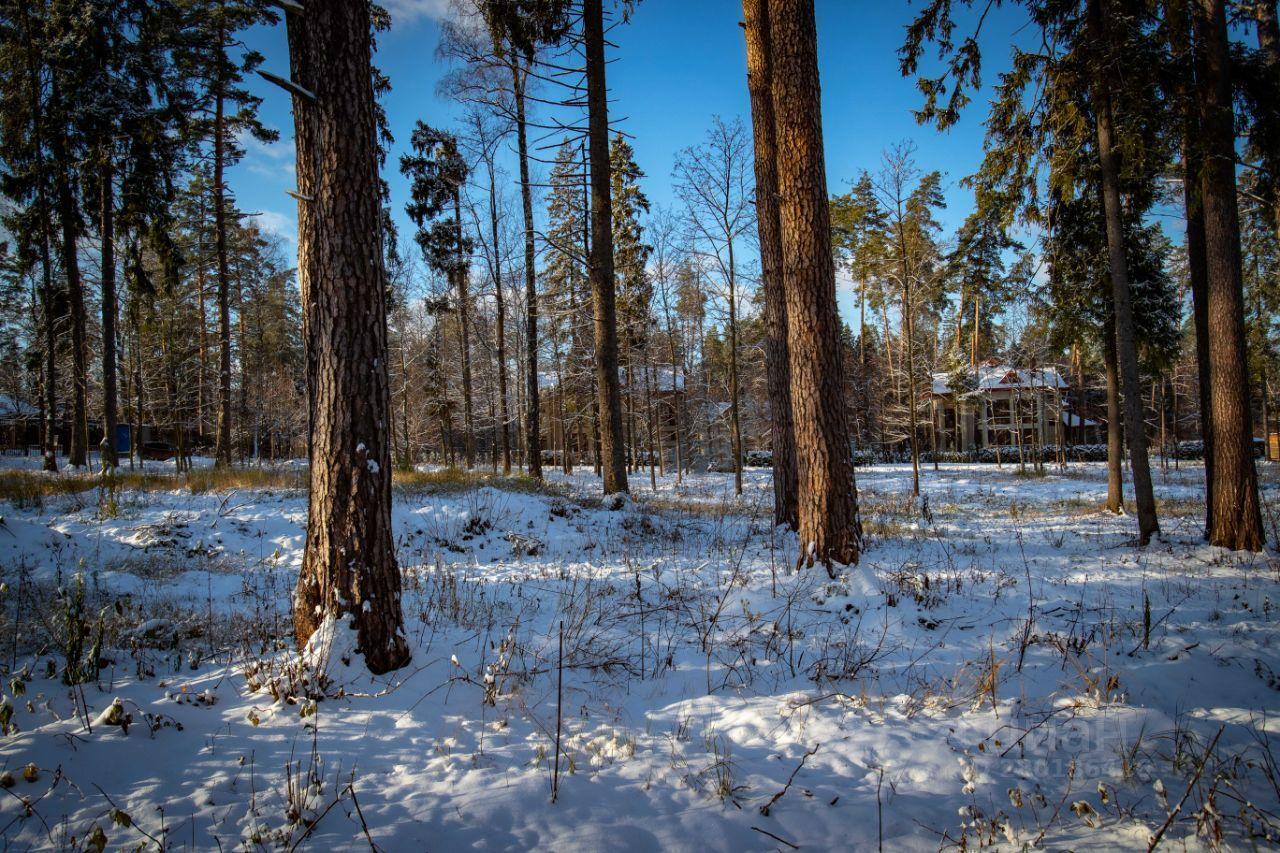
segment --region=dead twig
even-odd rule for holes
[[[1154,850],[1178,815],[1189,796],[1192,790],[1199,780],[1225,727],[1221,725],[1218,731],[1208,745],[1196,770],[1179,801],[1170,812],[1165,822],[1149,841],[1148,853]]]
[[[798,850],[799,846],[788,841],[768,831],[752,825],[751,829],[775,840],[794,850]]]
[[[803,767],[808,758],[815,754],[818,750],[821,744],[815,744],[813,748],[806,752],[802,757],[799,763],[793,770],[783,788],[772,797],[767,803],[760,807],[759,812],[765,816],[769,816],[771,807],[787,793],[798,773]]]

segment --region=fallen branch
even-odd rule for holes
[[[1148,853],[1154,850],[1161,840],[1165,833],[1177,817],[1195,785],[1199,780],[1206,765],[1219,739],[1225,728],[1223,724],[1207,747],[1203,756],[1192,778],[1188,784],[1181,798],[1169,814],[1165,822],[1155,834],[1151,837],[1148,848]]]
[[[765,816],[769,816],[771,807],[787,793],[798,773],[803,767],[808,758],[816,753],[821,744],[815,744],[815,746],[804,754],[799,763],[792,771],[784,787],[771,798],[767,803],[760,807],[759,812]]]
[[[752,825],[751,829],[769,837],[787,846],[794,850],[798,850],[799,846],[788,841],[768,831]]]

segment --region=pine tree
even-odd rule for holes
[[[1112,31],[1106,20],[1112,16],[1111,10],[1103,8],[1104,0],[1086,0],[1086,33],[1103,55],[1093,63],[1091,78],[1091,96],[1096,132],[1112,294],[1113,310],[1126,419],[1129,428],[1126,432],[1138,511],[1139,543],[1145,545],[1159,530],[1149,464],[1145,421],[1138,367],[1131,288],[1126,255],[1118,157],[1116,147],[1112,97],[1110,89],[1119,59],[1112,47]]]
[[[505,63],[510,74],[519,167],[524,233],[524,256],[526,331],[526,463],[530,476],[540,480],[542,443],[540,425],[538,300],[536,283],[534,226],[528,143],[527,89],[539,45],[555,43],[562,38],[568,25],[566,0],[479,0],[493,42],[494,54],[499,61]]]
[[[199,0],[192,12],[199,47],[192,55],[190,73],[201,81],[202,95],[198,107],[197,132],[209,141],[212,165],[211,186],[214,238],[218,343],[218,403],[215,458],[219,466],[232,463],[232,349],[231,282],[228,257],[229,207],[225,173],[244,153],[238,140],[245,134],[261,142],[273,142],[279,134],[265,127],[256,116],[261,100],[244,87],[244,78],[261,64],[263,57],[257,51],[245,50],[239,62],[232,55],[243,46],[240,41],[242,31],[270,18],[259,4],[218,0]]]
[[[1007,296],[1010,284],[1006,259],[1007,253],[1019,251],[1023,248],[1019,242],[1012,239],[993,214],[993,208],[980,203],[978,210],[968,216],[957,233],[955,248],[948,254],[946,272],[959,295],[955,333],[954,351],[968,355],[967,361],[971,368],[976,368],[981,352],[993,353],[998,349],[991,308],[1000,305]],[[981,312],[985,303],[988,309],[986,316]],[[972,317],[967,309],[972,304]]]
[[[469,469],[475,465],[475,441],[470,346],[470,298],[468,290],[469,257],[473,244],[462,228],[461,213],[461,193],[470,171],[459,151],[456,137],[418,121],[411,137],[411,154],[402,155],[399,168],[411,181],[411,199],[405,211],[418,227],[415,237],[428,264],[449,279],[455,292],[462,371],[466,464]]]
[[[761,265],[761,279],[766,335],[765,362],[770,412],[775,525],[785,524],[793,529],[798,528],[797,505],[798,478],[794,426],[791,419],[790,374],[790,357],[787,340],[786,302],[782,282],[782,264],[776,166],[776,149],[772,95],[772,72],[767,0],[743,0],[743,25],[746,37],[747,71],[753,130],[756,217]]]
[[[787,301],[788,340],[791,356],[791,389],[799,474],[799,563],[821,563],[833,574],[835,564],[853,564],[859,560],[862,539],[847,413],[841,397],[843,381],[828,202],[822,144],[815,21],[812,0],[769,0],[769,19],[780,219],[784,289]]]
[[[879,370],[872,363],[878,360],[877,347],[867,344],[876,337],[874,330],[867,322],[867,307],[883,309],[886,320],[883,344],[885,356],[891,355],[887,323],[887,282],[883,274],[888,248],[888,229],[883,210],[878,201],[872,176],[864,170],[847,193],[831,197],[832,242],[837,257],[858,287],[859,322],[857,344],[860,381],[857,387],[863,432],[857,436],[861,442],[870,444],[874,428],[883,451],[888,445],[884,418],[880,416],[885,408],[883,390],[887,375],[893,373],[891,357],[884,359]]]
[[[370,5],[359,0],[308,5],[300,32],[290,32],[290,49],[305,51],[304,68],[319,68],[322,59],[327,72],[308,80],[316,98],[295,121],[300,136],[306,133],[316,166],[306,233],[299,236],[309,252],[308,303],[304,318],[308,364],[308,393],[313,396],[310,434],[311,464],[306,548],[295,598],[295,634],[302,647],[327,618],[350,620],[358,635],[358,651],[374,674],[396,669],[409,662],[400,601],[400,583],[391,528],[391,465],[387,426],[390,420],[387,366],[386,283],[382,262],[381,208],[371,54]]]
[[[7,212],[3,222],[14,240],[12,261],[19,269],[40,266],[39,300],[42,330],[42,468],[47,471],[57,471],[58,436],[57,359],[59,332],[65,306],[62,291],[55,287],[52,251],[53,225],[52,173],[57,167],[51,160],[49,149],[48,98],[44,81],[46,75],[42,55],[46,6],[22,0],[7,0],[0,15],[0,111],[0,145],[3,149],[6,168],[0,178],[0,192],[15,203],[15,209]]]
[[[628,492],[622,416],[612,234],[612,216],[607,88],[606,83],[605,40],[602,0],[584,0],[582,14],[582,37],[584,46],[591,200],[591,242],[589,258],[589,275],[595,319],[595,367],[598,396],[599,441],[604,493],[608,495]]]
[[[1246,377],[1247,354],[1245,336],[1239,219],[1235,167],[1235,139],[1230,60],[1224,0],[1193,0],[1194,37],[1197,45],[1196,84],[1200,136],[1206,153],[1200,171],[1200,198],[1203,210],[1207,283],[1205,309],[1210,346],[1208,370],[1210,385],[1208,416],[1212,423],[1213,478],[1208,485],[1214,508],[1208,531],[1209,543],[1235,550],[1260,551],[1265,545],[1252,443],[1250,390]]]
[[[1150,207],[1157,176],[1169,165],[1168,118],[1159,95],[1160,48],[1146,7],[1102,8],[1100,0],[1055,4],[1034,0],[1022,0],[1033,23],[1058,50],[1030,52],[1015,48],[1012,70],[1002,75],[989,117],[987,155],[973,182],[980,196],[999,201],[1006,222],[1018,214],[1033,224],[1042,222],[1043,212],[1039,197],[1047,165],[1050,193],[1074,194],[1083,164],[1064,165],[1083,149],[1091,151],[1102,204],[1097,211],[1105,226],[1110,263],[1108,271],[1117,368],[1124,392],[1130,460],[1139,510],[1139,538],[1144,544],[1158,528],[1147,453],[1142,388],[1138,373],[1133,297],[1127,269],[1132,260],[1125,255],[1126,218],[1143,215]],[[980,78],[981,53],[975,33],[955,45],[951,0],[940,0],[910,26],[900,57],[903,75],[915,74],[926,43],[938,42],[947,67],[941,76],[918,81],[925,97],[918,118],[945,129],[954,123]],[[1041,97],[1025,98],[1032,85],[1042,88]]]

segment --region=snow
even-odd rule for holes
[[[1032,369],[1015,368],[1008,365],[984,363],[976,368],[977,388],[986,391],[1004,388],[1025,388],[1041,390],[1050,389],[1066,389],[1070,387],[1068,381],[1061,375],[1056,367],[1048,367]],[[932,373],[932,393],[936,395],[950,395],[953,391],[951,384],[951,374],[947,372]]]
[[[632,476],[632,497],[605,506],[591,472],[551,473],[548,493],[500,487],[396,492],[393,515],[412,663],[384,677],[364,672],[347,622],[328,618],[300,657],[291,650],[289,604],[304,545],[306,498],[302,491],[123,492],[118,517],[99,519],[94,494],[46,499],[42,510],[0,506],[1,653],[16,732],[0,739],[0,768],[14,783],[0,803],[0,835],[15,848],[73,846],[102,829],[113,849],[162,836],[174,847],[363,847],[371,840],[384,849],[788,849],[780,841],[811,848],[934,850],[945,845],[1098,849],[1144,846],[1187,788],[1205,745],[1223,728],[1211,763],[1163,843],[1196,847],[1195,827],[1221,812],[1226,846],[1248,850],[1238,797],[1275,816],[1280,803],[1264,768],[1274,766],[1280,704],[1280,564],[1274,554],[1228,554],[1199,540],[1202,467],[1155,471],[1164,533],[1147,550],[1134,547],[1134,521],[1097,510],[1106,492],[1105,465],[1084,463],[1043,477],[1018,476],[1016,464],[923,466],[927,511],[911,499],[909,465],[876,465],[856,470],[869,547],[861,564],[831,581],[821,568],[793,573],[797,538],[770,525],[771,472],[748,468],[740,498],[729,474]],[[45,666],[62,655],[33,614],[14,633],[11,614],[68,588],[76,572],[85,575],[90,623],[104,606],[112,629],[99,679],[72,690]],[[558,802],[550,804],[561,636],[564,691]],[[1268,505],[1280,499],[1276,468],[1262,466]],[[1143,606],[1150,609],[1149,646],[1143,648]],[[1209,784],[1217,784],[1214,809],[1202,809]]]

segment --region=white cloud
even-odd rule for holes
[[[296,175],[296,157],[293,139],[284,134],[276,143],[265,143],[244,132],[237,137],[237,142],[245,152],[244,164],[247,169],[254,173],[265,176]]]
[[[274,210],[263,210],[254,219],[257,225],[265,232],[273,233],[280,237],[291,246],[296,245],[297,231],[296,219],[293,215]]]
[[[381,0],[380,4],[391,14],[393,25],[401,25],[413,23],[422,19],[429,19],[437,21],[442,21],[452,17],[453,0]]]

